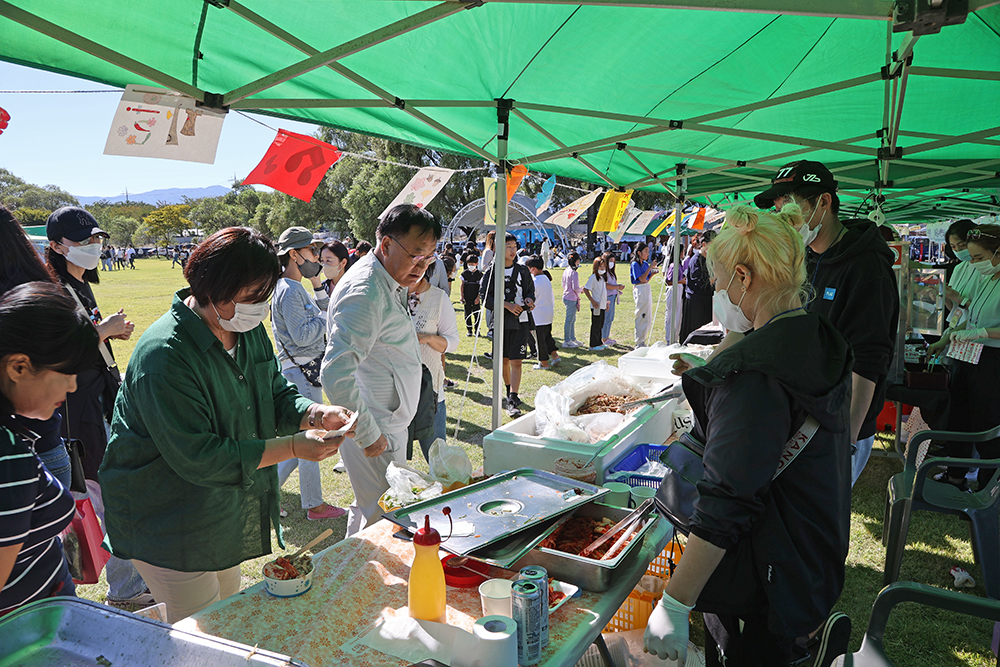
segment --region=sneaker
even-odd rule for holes
[[[446,388],[452,388],[456,386],[455,382],[447,378],[446,377],[443,381],[443,386]]]
[[[617,344],[617,340],[609,338],[604,340],[603,343],[606,347],[611,347]]]
[[[509,416],[513,418],[521,415],[520,407],[521,403],[520,399],[515,396],[508,396],[506,399],[506,408]]]
[[[283,508],[279,508],[279,517],[282,518],[287,518],[288,516],[288,511]]]
[[[315,512],[310,509],[307,513],[308,520],[314,521],[326,519],[331,519],[338,518],[346,514],[346,510],[336,506],[327,505],[326,509],[321,512]]]
[[[154,597],[147,588],[145,591],[130,598],[124,599],[116,599],[108,597],[104,598],[107,605],[119,608],[125,608],[131,606],[140,606],[144,607],[152,605],[156,603]]]
[[[590,351],[602,351],[606,349],[606,345],[601,345],[589,348]]]
[[[492,359],[493,357],[492,353],[490,352],[485,352],[484,355],[485,358]]]
[[[561,347],[568,348],[576,348],[581,345],[576,341],[571,339],[563,342]]]
[[[553,358],[550,363],[550,366],[554,366],[559,364],[562,360],[561,358]]]
[[[964,478],[958,483],[951,480],[948,476],[947,471],[936,474],[932,478],[932,480],[940,483],[952,485],[961,492],[968,493],[972,493],[968,479]]]
[[[342,473],[347,472],[346,466],[343,461],[343,459],[341,459],[334,465],[333,470],[338,473]]]
[[[550,362],[550,365],[546,366],[544,366],[540,364],[536,364],[531,367],[535,370],[551,370],[551,366],[553,362]]]
[[[850,618],[841,612],[833,612],[811,641],[815,644],[812,651],[815,656],[813,667],[831,667],[837,658],[847,653],[852,627]]]

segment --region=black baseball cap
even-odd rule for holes
[[[46,225],[47,239],[54,241],[66,239],[79,243],[95,235],[110,237],[104,230],[100,229],[94,216],[84,209],[79,207],[68,206],[58,209],[49,215]]]
[[[771,188],[754,197],[754,202],[760,209],[768,209],[772,207],[775,199],[788,194],[806,186],[815,186],[835,194],[839,183],[833,178],[832,174],[821,162],[801,160],[786,165],[779,170],[772,180]]]

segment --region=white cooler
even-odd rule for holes
[[[676,399],[661,403],[644,406],[630,416],[616,429],[599,442],[592,444],[535,436],[535,411],[527,413],[484,437],[484,474],[489,475],[525,467],[552,471],[556,459],[567,457],[586,461],[597,455],[593,460],[597,473],[596,484],[601,485],[604,481],[604,472],[625,452],[634,444],[648,443],[661,444],[671,435],[673,413],[677,406]]]

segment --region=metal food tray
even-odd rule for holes
[[[550,577],[576,585],[590,592],[603,592],[609,589],[614,581],[619,568],[626,568],[632,564],[638,556],[646,535],[659,520],[658,516],[655,512],[646,518],[643,526],[620,553],[610,560],[600,560],[571,554],[547,548],[536,548],[526,554],[511,569],[518,570],[523,567],[531,565],[544,567]],[[600,519],[606,517],[618,522],[632,511],[627,508],[622,509],[600,504],[590,504],[580,508],[572,515],[577,516],[588,516]],[[554,525],[542,535],[542,540],[556,530]]]
[[[413,533],[421,525],[424,514],[439,517],[444,507],[450,507],[452,520],[470,522],[474,525],[473,535],[464,537],[452,537],[443,541],[440,548],[458,555],[468,555],[475,550],[505,539],[525,529],[570,511],[607,493],[607,489],[556,475],[546,471],[525,468],[499,474],[481,482],[383,514],[385,518]]]
[[[78,598],[61,597],[42,600],[24,606],[0,620],[0,634],[3,638],[0,667],[94,667],[99,664],[114,667],[172,667],[179,665],[198,667],[245,667],[254,665],[280,667],[308,667],[303,662],[281,655],[212,636],[185,631],[117,609]]]

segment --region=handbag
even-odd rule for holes
[[[76,500],[76,513],[71,524],[71,529],[75,533],[79,546],[81,573],[79,580],[74,575],[74,584],[94,584],[98,583],[100,575],[112,555],[102,547],[104,536],[90,497]]]
[[[314,387],[321,388],[321,367],[324,354],[319,355],[305,364],[301,364],[297,363],[284,346],[276,337],[275,339],[281,348],[291,361],[299,368],[307,382]]]
[[[77,493],[88,493],[82,460],[84,453],[83,444],[79,439],[64,439],[64,445],[69,456],[71,467],[71,478],[70,491]]]
[[[420,440],[432,436],[434,431],[434,420],[438,406],[437,394],[433,386],[433,377],[427,365],[422,365],[420,393],[416,412],[408,427],[407,450],[406,459],[411,461],[413,452],[413,440]]]
[[[689,522],[699,495],[697,485],[702,480],[704,473],[704,463],[703,459],[705,446],[689,433],[683,433],[678,440],[667,447],[660,457],[660,461],[667,467],[667,471],[657,491],[655,498],[658,509],[675,527],[678,531],[685,535],[689,534]],[[810,415],[785,445],[772,479],[776,479],[794,460],[811,440],[819,428],[819,422]]]

